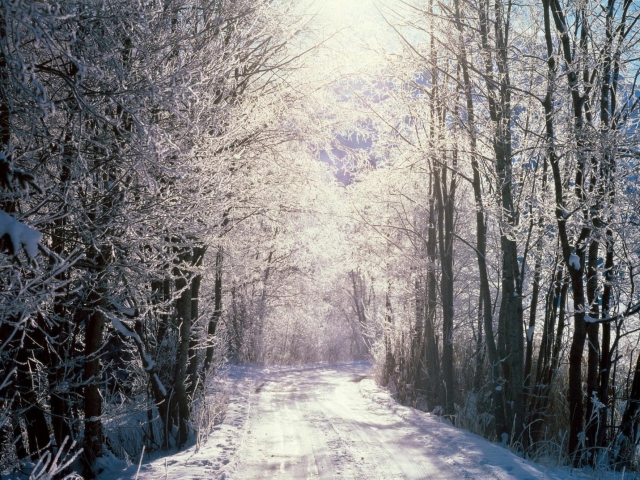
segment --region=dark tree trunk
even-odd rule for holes
[[[584,307],[586,299],[583,287],[582,274],[582,269],[577,270],[569,267],[574,301],[574,333],[569,354],[569,378],[568,399],[570,414],[569,450],[575,464],[580,463],[579,440],[584,428],[584,404],[582,388],[582,362],[585,342],[587,335],[587,326],[584,320]],[[579,256],[581,264],[584,265],[585,254],[581,249]]]
[[[603,326],[601,358],[600,367],[600,382],[598,395],[603,405],[607,406],[609,403],[609,390],[613,351],[611,349],[611,325],[606,322]],[[602,316],[606,317],[610,315],[610,310],[612,293],[613,271],[614,264],[613,251],[613,232],[607,228],[606,235],[605,280],[602,297]],[[598,442],[598,447],[605,447],[608,443],[607,429],[608,409],[607,408],[599,418],[600,420]]]
[[[50,446],[50,437],[49,426],[42,406],[37,397],[38,387],[34,383],[33,373],[37,367],[29,354],[37,355],[38,345],[33,342],[31,335],[25,335],[23,347],[18,350],[17,361],[16,389],[19,393],[19,408],[24,419],[30,457],[36,462]]]
[[[194,332],[192,332],[189,347],[189,363],[187,371],[187,392],[190,398],[193,399],[195,392],[199,385],[204,387],[204,377],[198,378],[198,358],[197,351],[198,339]],[[199,318],[199,295],[202,277],[201,273],[196,273],[191,280],[191,326],[196,325]],[[204,256],[206,252],[206,247],[201,246],[193,247],[193,267],[199,269],[202,265]]]
[[[222,279],[223,269],[224,251],[222,246],[219,246],[216,251],[215,270],[214,295],[214,310],[210,322],[209,320],[207,335],[207,346],[203,368],[204,376],[208,373],[211,367],[214,351],[214,339],[218,323],[219,323],[222,313]]]
[[[160,307],[160,313],[158,314],[159,322],[157,337],[156,341],[158,346],[162,345],[164,339],[168,330],[170,321],[170,315],[168,314],[169,308],[168,303],[170,302],[172,293],[171,288],[172,284],[170,278],[167,277],[159,282],[160,286],[157,293],[158,303]]]
[[[102,290],[96,293],[97,297],[90,304],[93,308],[86,318],[85,333],[85,345],[84,356],[85,360],[84,371],[84,414],[85,418],[84,437],[84,454],[89,470],[97,458],[102,456],[103,438],[101,415],[102,415],[102,397],[100,393],[101,374],[100,351],[102,346],[105,323],[104,314],[97,309],[107,292]]]
[[[163,279],[152,282],[153,301],[156,309],[158,320],[158,327],[155,342],[155,358],[158,358],[165,337],[169,327],[169,303],[171,299],[171,282],[168,277]],[[162,426],[162,447],[166,450],[170,448],[170,433],[173,427],[173,418],[171,414],[171,409],[169,405],[170,400],[165,387],[162,383],[158,371],[152,368],[149,372],[150,376],[150,384]],[[144,352],[141,351],[142,358],[144,359]]]
[[[475,368],[473,384],[473,390],[477,392],[481,390],[483,384],[484,360],[484,349],[483,326],[483,299],[482,295],[479,295],[478,300],[478,307],[477,330],[476,340],[475,363]]]
[[[538,304],[541,288],[543,245],[542,236],[536,240],[536,256],[529,316],[529,323],[526,338],[525,379],[525,393],[528,397],[528,402],[525,400],[525,405],[528,409],[529,417],[537,415],[532,410],[536,404],[536,399],[530,396],[535,393],[535,382],[539,377],[540,355],[538,361],[538,368],[536,372],[533,371],[533,358],[534,344],[533,340],[536,324],[536,318],[538,310]],[[543,327],[543,337],[540,352],[543,357],[550,351],[549,344],[549,340],[553,338],[554,321],[552,321],[550,331],[547,326],[547,321],[548,317],[545,317],[545,323]],[[541,191],[546,195],[548,188],[548,161],[545,156],[543,163],[542,180]],[[538,221],[538,228],[539,232],[543,232],[545,220],[543,215],[539,212]],[[531,209],[531,227],[533,227],[534,218],[533,213],[533,209]],[[524,272],[525,262],[523,262],[521,275],[524,277]],[[553,285],[549,290],[549,292],[553,291]],[[528,424],[532,425],[530,417]],[[531,434],[531,428],[527,434]],[[541,359],[548,362],[548,359]],[[553,311],[555,316],[555,308]]]
[[[179,329],[179,339],[177,361],[174,380],[174,387],[172,407],[172,414],[178,427],[178,436],[176,440],[179,449],[187,442],[189,429],[188,425],[190,414],[190,403],[188,395],[188,376],[189,350],[191,335],[191,284],[186,272],[176,266],[175,271],[175,280],[176,290],[180,293],[176,303],[176,318]],[[193,255],[189,252],[180,255],[181,264],[191,265]]]
[[[63,391],[63,385],[66,385],[68,380],[65,376],[65,363],[69,360],[66,347],[71,337],[63,327],[65,319],[58,316],[63,308],[60,304],[56,303],[53,308],[57,318],[53,322],[53,327],[49,333],[51,341],[47,343],[45,356],[48,361],[48,372],[47,372],[49,388],[51,415],[51,421],[54,439],[57,447],[61,447],[66,438],[74,439],[69,422],[71,416],[70,393],[66,387]]]
[[[587,369],[587,406],[586,417],[587,421],[586,428],[587,447],[592,448],[597,447],[598,428],[600,424],[599,415],[603,413],[598,409],[599,365],[600,361],[599,324],[591,322],[587,325],[588,352]],[[589,307],[589,317],[593,319],[599,319],[598,290],[598,272],[597,268],[599,245],[598,241],[594,240],[590,242],[588,254],[587,271],[587,299]],[[593,455],[591,460],[596,461],[596,455]]]
[[[426,397],[427,405],[431,409],[436,407],[438,400],[438,387],[440,384],[440,367],[438,345],[435,332],[435,323],[437,303],[437,282],[436,271],[437,237],[434,199],[432,193],[433,188],[431,183],[430,188],[429,215],[427,237],[427,256],[426,297],[424,317],[424,336],[425,354],[424,359],[425,363],[424,370],[426,373]]]
[[[384,333],[385,355],[385,362],[383,370],[383,381],[385,386],[391,381],[393,381],[396,368],[396,362],[391,343],[391,337],[393,322],[393,317],[390,294],[391,287],[389,282],[385,298],[385,318]]]
[[[543,422],[549,402],[549,393],[553,376],[556,371],[559,360],[557,357],[560,353],[564,328],[564,306],[567,289],[567,281],[564,277],[564,268],[563,264],[558,265],[556,260],[553,282],[548,291],[545,309],[545,317],[543,329],[543,334],[539,350],[535,377],[536,381],[533,395],[531,399],[530,414],[530,434],[533,445],[541,439],[543,429]],[[556,321],[558,321],[558,331],[555,335]]]
[[[103,443],[102,416],[102,396],[100,390],[102,378],[101,358],[105,325],[105,316],[102,310],[108,308],[106,301],[108,293],[108,287],[106,283],[105,272],[107,266],[108,248],[102,250],[94,249],[90,256],[92,265],[92,289],[86,300],[86,306],[82,312],[85,319],[85,337],[83,381],[84,385],[84,432],[83,455],[85,459],[85,476],[94,477],[93,466],[96,459],[102,456]]]
[[[447,182],[446,170],[434,168],[434,188],[438,210],[438,238],[441,268],[441,280],[440,289],[443,307],[443,339],[442,348],[443,400],[446,415],[451,416],[455,415],[455,407],[454,402],[455,396],[453,344],[454,299],[453,295],[454,289],[453,235],[454,231],[454,204],[456,184],[454,176],[451,181],[451,185],[446,190]]]
[[[136,320],[134,329],[138,337],[135,341],[138,348],[139,355],[145,370],[149,376],[149,384],[151,393],[158,412],[160,420],[163,426],[166,426],[168,421],[168,400],[166,390],[158,374],[158,368],[156,364],[147,354],[147,346],[144,340],[143,325],[142,321]],[[153,412],[151,408],[147,412],[148,424],[150,435],[150,443],[154,443],[155,436],[153,426]],[[163,427],[162,448],[169,449],[168,438],[168,433]],[[155,285],[158,289],[162,288],[162,282],[156,282]]]

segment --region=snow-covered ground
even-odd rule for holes
[[[371,377],[369,363],[272,369],[251,367],[231,367],[230,378],[234,387],[228,411],[223,423],[217,427],[204,446],[142,464],[137,478],[141,480],[162,479],[315,479],[519,479],[577,479],[634,478],[628,475],[587,474],[566,469],[554,469],[533,464],[478,436],[455,428],[438,417],[396,404],[388,393],[376,386]],[[100,476],[100,480],[136,479],[137,464],[123,471],[113,470]]]

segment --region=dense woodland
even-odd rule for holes
[[[217,382],[227,362],[274,364],[373,359],[377,379],[403,403],[428,410],[536,461],[637,469],[640,432],[640,294],[635,290],[640,259],[639,181],[640,6],[632,0],[398,0],[376,6],[378,30],[365,30],[360,39],[320,22],[321,16],[295,2],[248,0],[60,0],[56,2],[0,0],[0,473],[23,472],[32,478],[95,477],[110,457],[135,462],[145,452],[178,450],[202,440],[220,414],[212,405],[224,401]]]

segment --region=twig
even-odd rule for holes
[[[135,478],[135,480],[139,479],[138,478],[141,467],[142,462],[145,450],[145,445],[142,446],[142,451],[141,453],[139,462]],[[165,461],[166,463],[166,460]]]

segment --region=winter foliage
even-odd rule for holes
[[[402,403],[433,412],[532,459],[560,458],[569,465],[637,469],[640,387],[637,273],[640,251],[638,176],[638,42],[640,10],[632,0],[513,2],[509,0],[409,0],[382,5],[329,2],[325,5],[245,0],[61,1],[0,0],[0,471],[42,478],[58,475],[94,477],[112,456],[129,462],[146,453],[183,449],[201,441],[223,412],[224,392],[215,389],[224,363],[292,364],[373,359],[378,380]]]

